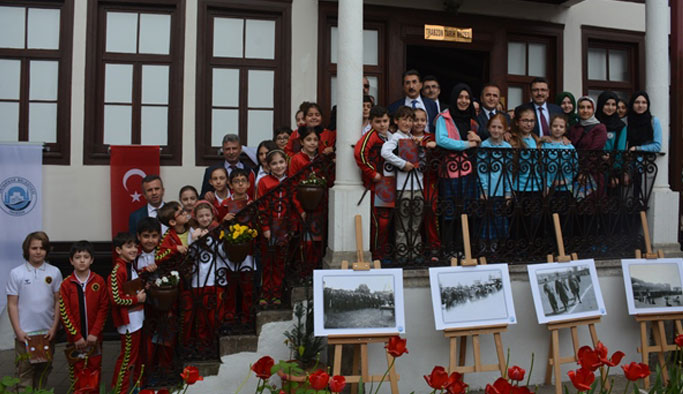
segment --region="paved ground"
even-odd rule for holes
[[[55,394],[66,394],[70,386],[68,374],[68,369],[64,352],[65,344],[57,344],[55,354],[55,359],[53,363],[53,370],[48,379],[47,387],[55,387]],[[108,384],[111,381],[116,360],[120,348],[119,341],[105,341],[103,345],[103,356],[102,381]],[[0,351],[0,376],[10,375],[14,375],[14,350]]]

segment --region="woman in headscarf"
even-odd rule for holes
[[[439,185],[439,196],[442,214],[441,237],[449,258],[454,254],[456,244],[461,237],[456,237],[457,230],[460,226],[459,220],[460,212],[455,212],[457,207],[463,207],[463,200],[471,200],[476,193],[476,181],[472,174],[472,164],[465,153],[452,153],[442,156],[442,162],[439,169],[440,178]],[[462,83],[455,86],[451,92],[449,109],[441,113],[436,120],[436,142],[439,147],[453,151],[461,151],[478,146],[482,140],[477,134],[478,128],[471,89],[468,85]]]
[[[622,121],[626,122],[628,111],[627,104],[623,99],[619,98],[617,102],[617,112]]]
[[[567,119],[569,128],[578,122],[576,111],[576,102],[575,98],[572,93],[568,92],[563,92],[558,94],[556,98],[556,104],[562,108],[563,112]]]
[[[607,138],[607,132],[606,128],[595,116],[595,103],[593,99],[587,96],[583,96],[578,101],[578,115],[579,119],[578,123],[571,127],[569,131],[569,138],[574,146],[578,150],[600,150],[604,149]]]
[[[596,118],[604,125],[607,131],[607,140],[605,144],[604,151],[626,150],[626,124],[620,118],[617,112],[617,107],[618,97],[614,92],[608,91],[604,91],[598,97]]]
[[[650,113],[650,100],[648,94],[644,91],[637,91],[631,98],[628,109],[627,143],[630,151],[639,151],[658,152],[661,150],[662,138],[662,129],[660,121]]]

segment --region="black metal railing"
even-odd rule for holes
[[[384,176],[396,179],[396,193],[393,207],[383,208],[384,203],[375,198],[375,214],[383,217],[390,240],[383,245],[370,245],[374,256],[383,260],[383,266],[410,268],[449,264],[449,258],[463,256],[460,214],[468,214],[473,255],[486,257],[490,262],[524,263],[545,261],[546,255],[556,251],[552,217],[553,212],[560,215],[566,249],[582,257],[617,258],[630,256],[635,245],[643,244],[638,213],[647,208],[657,170],[655,153],[633,152],[578,151],[571,149],[511,149],[483,148],[457,152],[434,148],[421,152],[418,168],[406,174],[387,163],[383,165]],[[379,163],[379,149],[371,153]]]

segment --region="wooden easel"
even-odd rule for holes
[[[598,338],[595,325],[601,321],[601,317],[589,317],[591,318],[572,319],[547,323],[547,327],[551,333],[547,365],[545,379],[545,384],[551,385],[553,373],[555,378],[555,390],[556,394],[562,394],[562,385],[561,364],[576,363],[578,360],[577,354],[579,349],[578,327],[587,325],[589,330],[592,341],[594,347],[597,346]],[[554,212],[553,219],[558,251],[558,255],[554,260],[552,255],[548,255],[548,263],[552,262],[563,263],[578,259],[577,253],[566,255],[563,242],[563,238],[558,214]],[[573,356],[561,357],[560,352],[559,334],[560,330],[568,327],[570,330],[573,348]]]
[[[377,375],[369,375],[368,366],[368,345],[371,343],[383,343],[386,345],[391,337],[399,334],[397,333],[386,333],[384,334],[350,335],[332,335],[328,336],[328,345],[334,345],[333,375],[341,375],[342,355],[343,345],[353,345],[354,349],[352,369],[352,373],[358,375],[345,375],[344,377],[347,383],[351,384],[351,391],[353,394],[357,393],[360,382],[365,383],[380,382],[383,376]],[[363,260],[362,243],[362,230],[361,215],[355,215],[357,256],[358,260],[352,264],[353,271],[365,271],[370,269],[370,263]],[[391,366],[394,358],[388,352],[386,353],[387,365],[391,367],[385,380],[389,382],[392,394],[399,394],[398,384],[399,376],[396,372],[394,366]],[[379,260],[375,260],[373,263],[373,269],[380,269],[381,267]],[[349,265],[348,261],[342,261],[341,269],[348,269]]]
[[[500,325],[484,326],[473,328],[444,329],[444,336],[449,339],[450,356],[449,357],[449,374],[453,372],[466,373],[479,372],[500,371],[501,377],[505,376],[506,370],[505,371],[506,361],[502,344],[501,333],[507,331],[507,324]],[[483,256],[478,260],[472,258],[469,232],[468,219],[467,214],[462,214],[461,219],[465,256],[461,262],[461,266],[467,266],[486,265],[486,260]],[[479,335],[493,334],[495,344],[498,363],[494,364],[482,364],[481,360],[480,343]],[[474,365],[469,366],[465,366],[467,342],[468,337],[472,338]],[[456,360],[458,337],[460,340],[460,347],[458,357]],[[451,266],[457,266],[457,259],[451,258]]]
[[[660,313],[656,314],[644,314],[636,315],[635,319],[640,325],[640,332],[641,346],[637,349],[642,355],[642,363],[649,364],[649,357],[650,353],[657,353],[659,363],[662,373],[663,382],[667,385],[669,378],[668,371],[666,366],[665,353],[671,351],[675,351],[678,347],[674,344],[669,344],[667,340],[664,323],[669,321],[673,321],[675,325],[677,334],[683,334],[683,326],[681,322],[683,319],[683,313]],[[650,260],[664,257],[663,251],[659,250],[655,253],[652,249],[649,228],[645,211],[641,211],[640,215],[646,249],[644,257],[640,249],[635,249],[635,255],[637,259],[644,258]],[[648,336],[648,321],[651,325],[655,345],[649,345]],[[649,376],[644,379],[645,388],[649,388],[650,381]]]

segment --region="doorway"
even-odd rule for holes
[[[439,99],[442,104],[442,111],[449,101],[451,90],[457,84],[463,82],[468,84],[472,89],[473,95],[478,98],[484,84],[489,81],[489,53],[482,51],[459,49],[439,46],[407,45],[406,50],[406,70],[415,69],[419,71],[422,76],[432,75],[436,77],[441,88]]]

